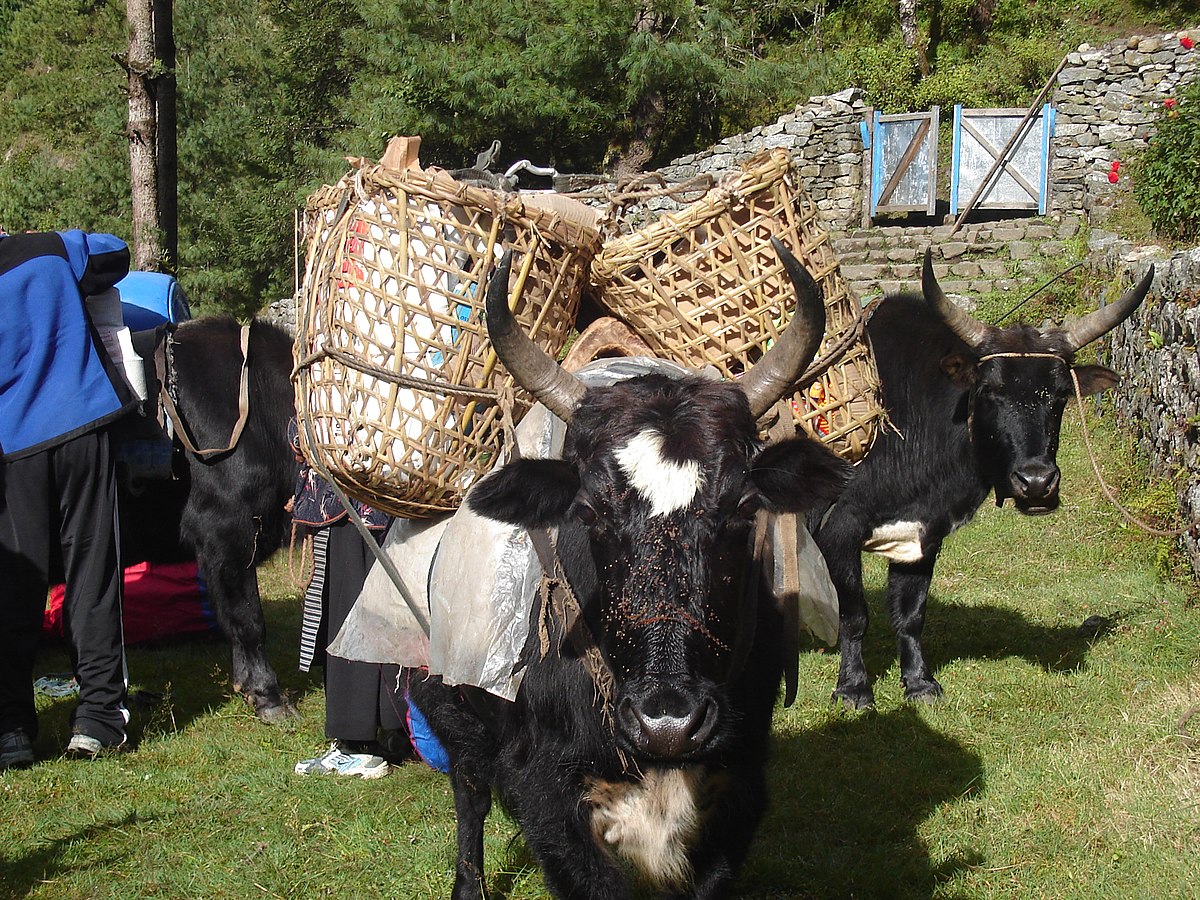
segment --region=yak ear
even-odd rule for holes
[[[560,460],[530,459],[517,459],[487,476],[470,490],[466,499],[470,508],[479,515],[510,524],[531,528],[547,527],[560,521],[571,508],[580,486],[579,474],[573,464]]]
[[[848,483],[852,470],[851,466],[823,445],[809,438],[797,438],[779,442],[764,449],[752,463],[751,478],[767,507],[773,510],[785,512],[801,512],[836,499]]]
[[[1086,395],[1099,393],[1114,388],[1119,385],[1121,378],[1119,374],[1112,369],[1099,365],[1082,365],[1073,367],[1073,371],[1079,383],[1081,394]]]
[[[943,371],[953,384],[964,389],[968,389],[976,383],[977,369],[975,361],[967,355],[959,353],[952,353],[942,359],[940,365]]]

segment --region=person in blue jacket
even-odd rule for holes
[[[106,427],[135,407],[137,400],[105,350],[86,312],[85,298],[113,287],[129,270],[128,246],[114,235],[73,231],[0,235],[0,579],[0,769],[32,766],[37,723],[32,677],[52,566],[61,560],[66,586],[64,613],[72,664],[80,688],[66,755],[91,758],[125,743],[128,714],[124,706],[127,687],[121,617],[121,576],[115,470]]]

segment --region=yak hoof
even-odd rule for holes
[[[905,681],[905,699],[910,702],[931,704],[940,700],[944,694],[943,688],[934,678],[915,681],[911,686]]]
[[[873,709],[875,705],[873,690],[867,685],[853,687],[844,687],[840,686],[833,691],[831,701],[835,706],[840,704],[849,709]]]
[[[271,725],[284,724],[298,717],[298,712],[294,706],[286,700],[275,703],[264,703],[256,706],[256,715],[263,722]]]

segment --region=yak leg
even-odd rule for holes
[[[505,786],[504,800],[521,826],[526,842],[541,866],[546,884],[552,897],[573,900],[627,900],[631,896],[627,874],[599,847],[593,834],[589,805],[582,801],[584,787],[572,777],[554,775],[558,753],[552,745],[533,753]]]
[[[484,865],[484,824],[492,802],[491,788],[489,784],[477,780],[463,771],[461,767],[455,766],[450,773],[455,805],[458,854],[452,900],[483,900],[486,896]]]
[[[767,790],[762,766],[737,770],[733,786],[725,794],[705,843],[694,856],[695,878],[691,891],[680,895],[699,900],[716,900],[730,896],[733,884],[746,858],[750,844],[767,806]]]
[[[840,515],[840,507],[835,507],[827,520],[813,535],[826,561],[839,601],[839,638],[840,658],[838,680],[831,699],[852,708],[869,708],[874,706],[874,696],[862,652],[863,642],[869,623],[869,613],[862,585],[862,536],[854,530],[849,516]]]
[[[848,533],[836,513],[815,538],[826,560],[839,599],[839,637],[840,659],[837,684],[831,698],[835,703],[840,700],[849,708],[868,708],[874,706],[874,696],[862,652],[863,642],[869,623],[869,614],[862,584],[861,538]]]
[[[627,900],[631,895],[627,886],[628,876],[598,849],[587,825],[573,817],[567,821],[551,820],[540,822],[537,828],[539,835],[531,834],[525,822],[526,838],[542,867],[546,885],[554,897],[575,900]],[[552,837],[550,829],[556,829]]]
[[[297,715],[295,709],[283,695],[275,671],[268,661],[265,650],[266,628],[254,568],[210,567],[200,560],[218,622],[232,645],[231,677],[234,688],[252,704],[258,717],[268,723],[282,722]]]
[[[921,643],[927,598],[936,559],[936,549],[916,563],[893,563],[889,565],[888,588],[888,602],[897,638],[902,680],[907,701],[931,701],[941,697],[943,689],[933,676],[925,659]]]

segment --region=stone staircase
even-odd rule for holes
[[[1080,219],[1067,217],[1057,221],[1049,218],[1031,218],[965,225],[951,236],[951,225],[915,227],[886,226],[831,233],[831,243],[849,285],[865,302],[879,295],[908,289],[919,290],[920,270],[926,248],[932,248],[935,273],[945,293],[977,297],[991,292],[1029,290],[1078,261],[1084,249],[1076,239],[1082,226]]]

